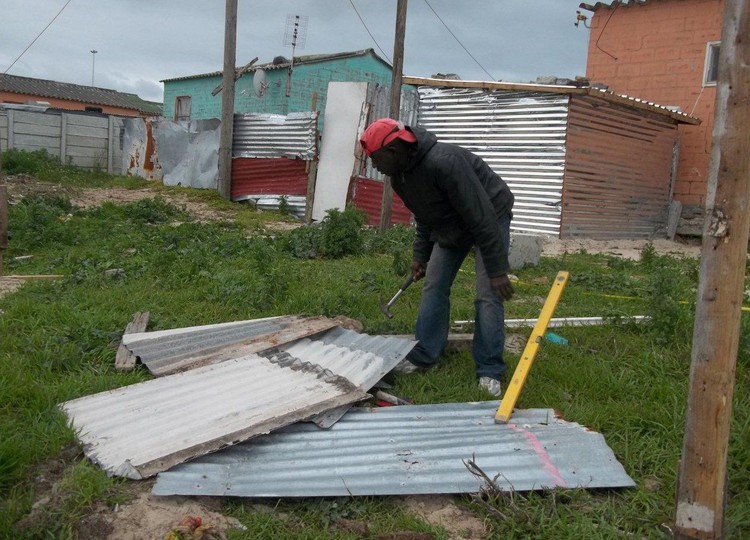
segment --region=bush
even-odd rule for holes
[[[363,250],[365,234],[363,228],[365,221],[365,214],[353,207],[347,207],[343,212],[336,209],[327,210],[326,217],[318,224],[313,224],[298,228],[290,232],[281,242],[284,250],[298,258],[317,258],[318,256],[326,258],[339,258],[349,255],[361,254]]]
[[[2,168],[4,173],[9,175],[22,174],[32,175],[36,176],[43,172],[52,168],[60,167],[59,159],[50,154],[44,149],[31,152],[15,149],[7,149],[2,156]]]
[[[330,209],[321,223],[321,229],[318,248],[318,252],[322,257],[335,258],[361,253],[363,248],[363,232],[362,228],[365,222],[365,214],[350,205],[342,212],[336,209]]]

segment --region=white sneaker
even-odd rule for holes
[[[500,397],[502,393],[502,389],[501,384],[499,380],[484,376],[479,378],[479,387],[487,392],[493,396]]]
[[[394,367],[392,371],[400,373],[413,373],[422,369],[408,360],[408,359],[404,358]]]

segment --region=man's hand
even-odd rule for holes
[[[411,266],[411,272],[415,282],[422,278],[426,275],[426,264],[415,260],[413,260]]]
[[[514,290],[507,274],[503,274],[496,277],[490,278],[491,287],[496,296],[498,296],[503,301],[511,299],[514,293]]]

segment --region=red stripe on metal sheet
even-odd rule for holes
[[[232,183],[231,196],[234,198],[245,195],[257,195],[261,194],[278,195],[298,195],[303,196],[307,195],[308,174],[306,170],[308,161],[284,158],[232,158]]]
[[[372,179],[361,177],[355,177],[353,180],[353,187],[351,191],[350,199],[354,206],[367,214],[368,219],[367,224],[373,226],[379,225],[381,209],[383,188],[383,183]],[[411,212],[404,204],[398,195],[394,193],[393,195],[391,224],[397,224],[410,225]]]

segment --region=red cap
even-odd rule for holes
[[[376,120],[367,127],[360,139],[360,142],[365,152],[369,155],[391,142],[397,138],[413,143],[417,141],[416,137],[411,131],[407,130],[404,124],[391,118],[382,118]]]

